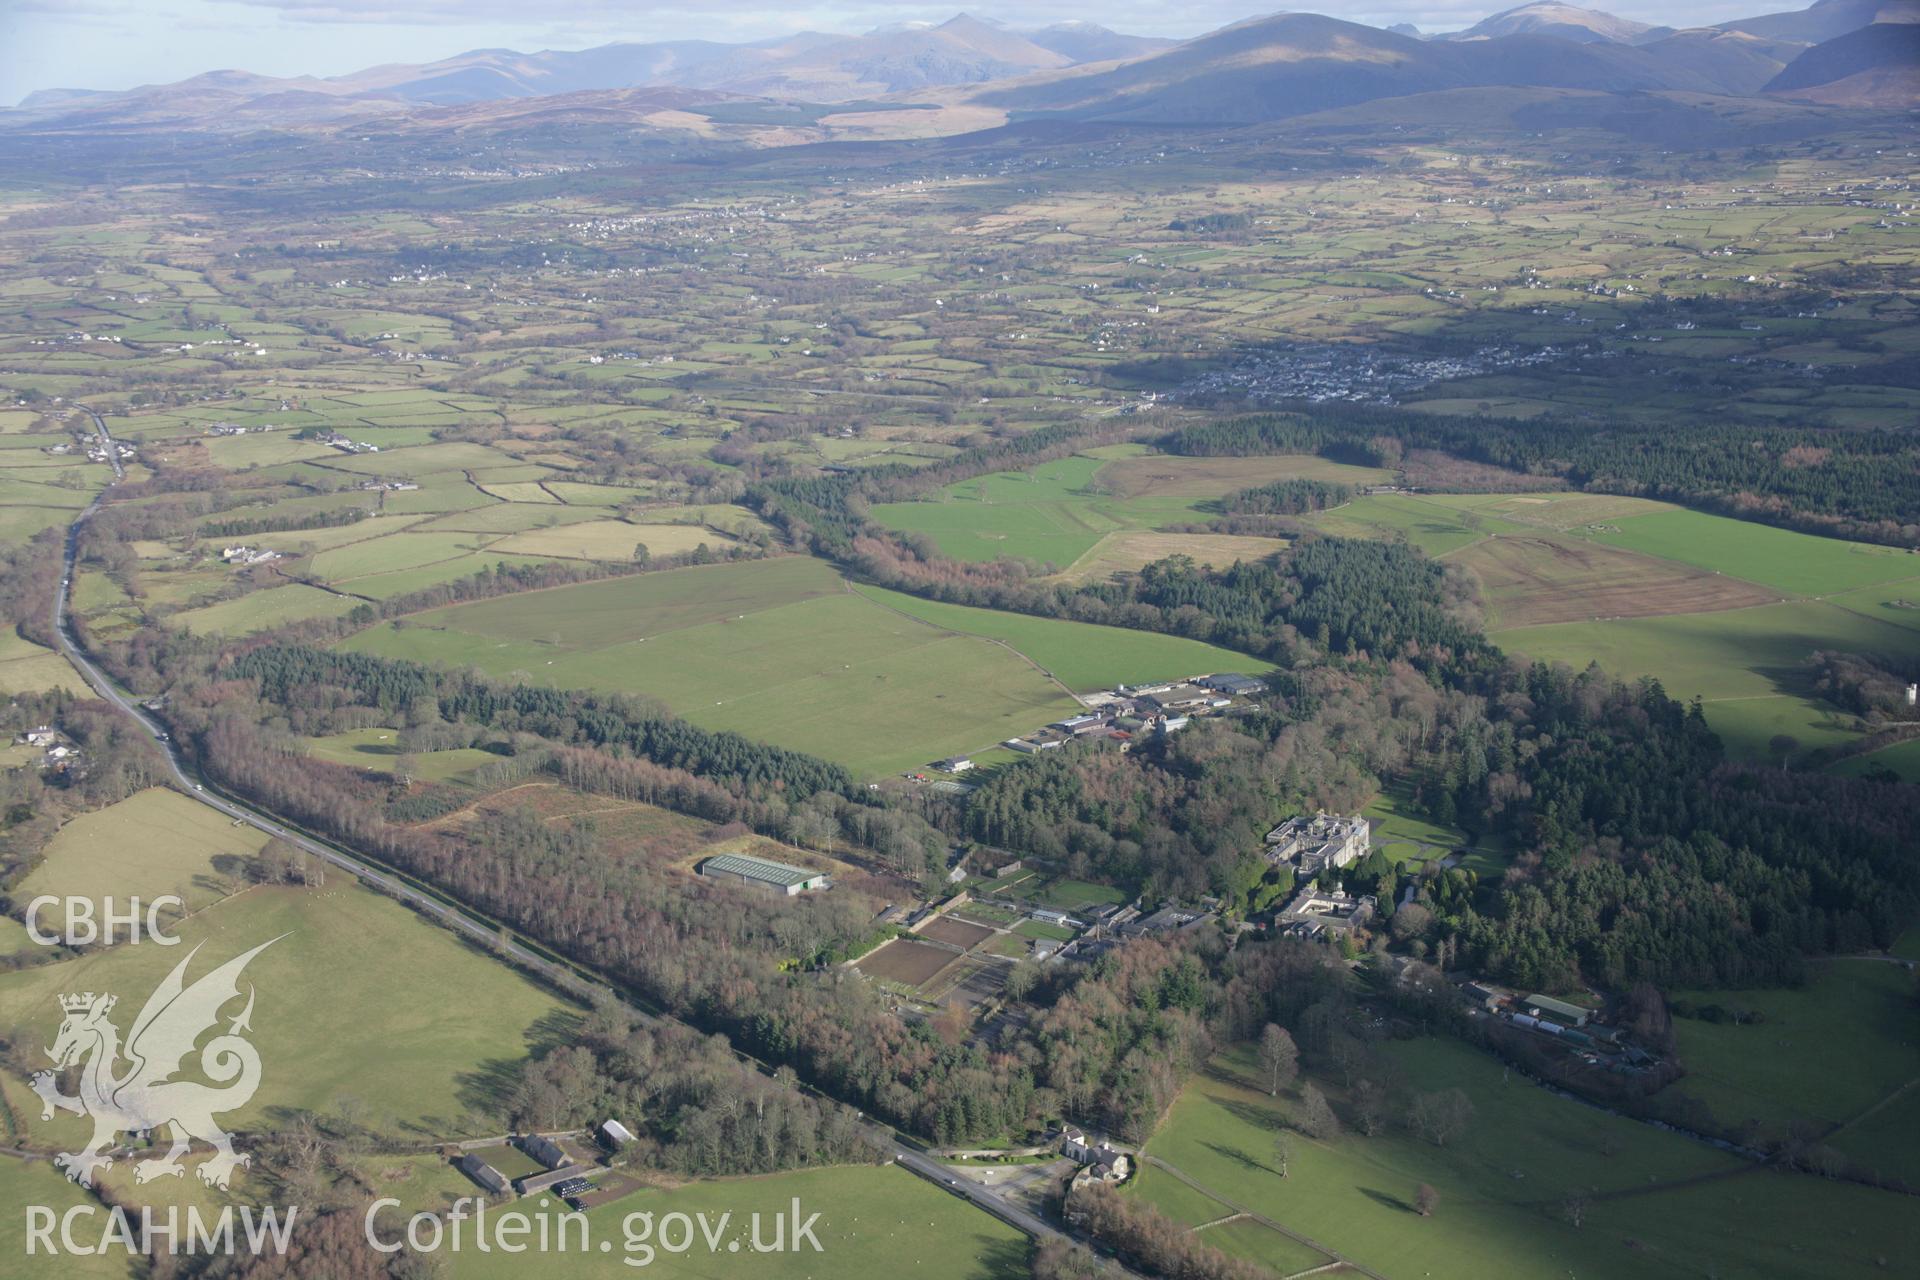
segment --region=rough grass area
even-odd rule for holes
[[[1258,561],[1276,553],[1290,544],[1283,539],[1220,534],[1167,533],[1150,531],[1129,531],[1106,535],[1092,549],[1072,564],[1060,577],[1073,583],[1098,583],[1137,571],[1148,564],[1174,556],[1186,556],[1201,565],[1223,570],[1240,561]]]
[[[1489,626],[1515,627],[1579,621],[1708,612],[1765,604],[1778,600],[1778,593],[1741,580],[1588,542],[1549,535],[1491,535],[1448,556],[1448,562],[1475,575],[1489,608]]]

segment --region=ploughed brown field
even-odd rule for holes
[[[948,965],[960,959],[953,951],[914,940],[896,939],[858,962],[860,970],[873,978],[913,987],[924,984]]]
[[[970,949],[994,935],[995,930],[947,917],[941,917],[928,923],[918,931],[921,937],[966,949]]]
[[[1575,539],[1524,535],[1501,535],[1484,539],[1447,557],[1449,562],[1477,576],[1492,614],[1488,625],[1506,628],[1599,619],[1723,611],[1774,602],[1780,593],[1708,571]]]

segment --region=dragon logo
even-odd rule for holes
[[[230,1136],[213,1117],[244,1105],[257,1089],[261,1074],[258,1050],[240,1033],[249,1030],[255,995],[249,985],[244,1009],[198,1051],[199,1072],[216,1084],[170,1078],[181,1072],[202,1034],[219,1022],[222,1008],[240,996],[239,977],[249,962],[279,937],[235,957],[188,986],[183,977],[199,946],[182,959],[147,999],[122,1044],[119,1030],[109,1019],[118,997],[90,992],[60,996],[64,1018],[54,1045],[46,1051],[55,1068],[35,1073],[31,1086],[43,1101],[43,1119],[52,1119],[57,1108],[93,1118],[94,1134],[79,1152],[56,1154],[55,1161],[75,1183],[92,1186],[96,1170],[112,1165],[108,1152],[122,1132],[149,1133],[168,1125],[173,1144],[163,1157],[142,1161],[135,1170],[136,1183],[184,1173],[180,1161],[196,1138],[215,1152],[197,1171],[202,1182],[225,1189],[235,1168],[250,1164],[250,1156],[234,1152]],[[80,1065],[77,1096],[61,1094],[56,1072]]]

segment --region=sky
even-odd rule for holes
[[[430,61],[475,48],[576,49],[614,41],[701,38],[728,41],[774,38],[804,29],[859,33],[887,23],[950,18],[958,6],[879,0],[670,0],[648,4],[611,0],[312,0],[0,0],[0,105],[45,88],[124,89],[232,67],[275,76],[343,74],[379,63]],[[1021,28],[1082,19],[1136,34],[1188,37],[1270,10],[1273,0],[1030,0],[1026,3],[969,3],[967,11]],[[1409,21],[1427,31],[1456,30],[1521,0],[1323,0],[1299,7],[1380,26]],[[1746,15],[1805,6],[1798,0],[1596,0],[1591,6],[1658,25],[1701,25]]]

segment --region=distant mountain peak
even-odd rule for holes
[[[1655,28],[1648,24],[1554,0],[1534,0],[1490,16],[1449,38],[1458,40],[1529,34],[1548,35],[1585,42],[1606,42],[1629,43]]]

